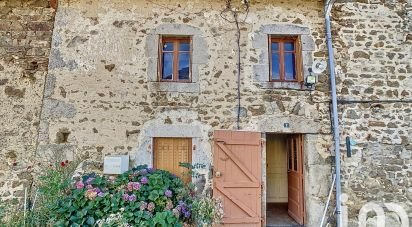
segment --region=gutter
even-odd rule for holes
[[[330,16],[333,5],[336,0],[325,0],[325,18],[326,32],[328,55],[328,59],[330,79],[331,86],[332,106],[333,130],[334,143],[335,151],[335,174],[336,178],[335,182],[336,192],[336,221],[337,227],[342,227],[342,218],[341,197],[341,164],[340,155],[341,157],[340,149],[339,124],[337,104],[338,104],[337,99],[336,84],[335,73],[334,56],[332,43],[331,26],[331,21]]]

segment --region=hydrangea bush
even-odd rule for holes
[[[58,202],[59,206],[55,211],[56,215],[54,220],[57,226],[187,226],[196,223],[195,217],[202,218],[197,201],[200,197],[196,197],[192,187],[184,185],[182,180],[169,172],[161,170],[156,170],[143,166],[139,166],[115,178],[102,176],[94,174],[85,175],[79,180],[67,191],[67,195]],[[195,211],[198,214],[191,214]],[[204,218],[208,219],[210,217],[206,216]],[[208,210],[207,215],[210,215]]]

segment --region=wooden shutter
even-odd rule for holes
[[[192,139],[190,138],[154,138],[154,168],[166,170],[182,178],[186,182],[190,182],[191,178],[187,168],[181,167],[180,168],[179,163],[191,163],[192,153],[191,155]]]
[[[261,138],[261,134],[257,132],[233,131],[226,131],[220,130],[214,132],[214,182],[213,197],[223,199],[224,216],[222,222],[223,226],[261,226]]]

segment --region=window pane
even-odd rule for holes
[[[273,53],[275,54],[272,54],[272,80],[276,80],[280,79],[279,60],[279,55],[277,53]]]
[[[190,51],[190,42],[181,42],[179,46],[179,51]]]
[[[279,43],[275,42],[272,42],[271,45],[271,50],[274,51],[278,51],[279,49]]]
[[[167,42],[163,44],[163,51],[173,51],[173,43],[171,42]]]
[[[296,79],[295,64],[295,55],[291,53],[285,53],[284,57],[285,71],[285,79],[288,80],[294,80]]]
[[[179,80],[189,80],[190,68],[190,54],[188,53],[179,53],[179,64],[178,66]]]
[[[163,53],[162,60],[162,79],[165,80],[169,80],[173,79],[173,53]]]
[[[294,51],[294,43],[292,42],[286,42],[285,41],[284,46],[285,51]]]

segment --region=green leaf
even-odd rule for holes
[[[92,225],[95,223],[95,219],[94,218],[90,216],[90,217],[87,218],[87,224]]]

